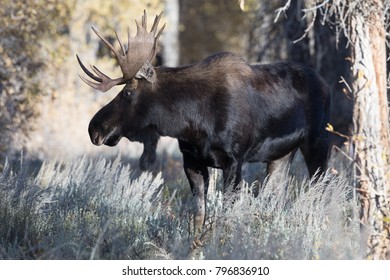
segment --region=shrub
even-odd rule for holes
[[[37,163],[26,161],[15,164],[7,162],[0,176],[0,259],[176,259],[187,258],[226,259],[345,259],[361,258],[359,250],[359,226],[356,202],[351,194],[351,186],[343,176],[327,174],[316,181],[297,181],[281,173],[268,179],[262,186],[259,196],[253,197],[251,187],[246,183],[239,194],[222,194],[219,188],[219,180],[214,172],[211,189],[215,189],[208,197],[208,218],[202,238],[203,246],[196,249],[192,248],[193,237],[191,233],[190,197],[167,189],[171,182],[164,182],[160,173],[154,176],[148,173],[135,176],[130,165],[121,163],[120,157],[111,160],[82,158],[72,160]]]

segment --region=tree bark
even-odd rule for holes
[[[163,48],[163,55],[164,65],[171,67],[176,67],[179,63],[179,51],[180,53],[179,42],[179,0],[164,0],[165,6],[165,13],[166,17],[167,25],[165,29],[164,34],[162,39],[164,47]]]
[[[361,205],[360,219],[363,236],[366,247],[366,257],[372,259],[387,259],[390,255],[389,203],[387,193],[390,184],[389,171],[389,129],[388,106],[386,87],[386,39],[384,23],[383,4],[382,0],[374,0],[364,3],[360,2],[360,7],[351,13],[351,20],[352,63],[353,81],[352,86],[354,94],[354,107],[353,114],[355,157],[356,163],[356,187]],[[376,11],[370,13],[366,11]]]

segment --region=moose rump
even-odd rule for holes
[[[306,162],[310,176],[313,176],[318,168],[325,172],[328,156],[328,143],[326,127],[329,119],[329,96],[327,87],[320,77],[311,69],[299,64],[285,63],[279,63],[271,65],[252,65],[255,77],[254,87],[257,94],[251,101],[251,111],[255,115],[253,119],[253,144],[248,158],[249,162],[258,161],[270,163],[290,153],[294,154],[296,149],[300,148]]]

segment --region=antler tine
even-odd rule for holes
[[[78,56],[77,57],[79,63],[82,69],[87,75],[90,78],[97,82],[91,81],[81,76],[82,80],[95,89],[105,92],[115,85],[123,84],[136,77],[144,77],[136,75],[140,70],[144,71],[148,67],[152,67],[151,62],[156,54],[158,40],[165,26],[165,23],[158,33],[157,32],[159,22],[162,16],[162,13],[155,17],[154,23],[150,32],[147,31],[147,15],[145,9],[140,24],[140,22],[136,20],[137,32],[135,37],[131,38],[130,29],[128,31],[128,36],[127,49],[125,48],[116,31],[115,32],[116,37],[120,46],[120,50],[116,48],[93,27],[91,28],[95,33],[114,54],[122,71],[123,75],[121,78],[112,79],[103,73],[93,65],[92,68],[94,74],[87,69],[82,63]],[[148,80],[151,81],[149,76]]]
[[[156,15],[151,31],[151,32],[155,33],[157,30],[158,25],[163,13],[162,11],[158,16]],[[164,29],[165,25],[164,23],[164,25],[161,30]]]
[[[97,30],[93,27],[91,27],[92,29],[95,33],[106,45],[115,55],[118,59],[119,58],[119,54],[118,52],[112,44],[102,36],[99,34]]]
[[[142,27],[146,28],[144,29],[147,30],[147,17],[146,10],[144,10],[144,14],[142,18]]]
[[[155,35],[154,47],[153,45],[153,50],[149,58],[148,57],[148,61],[154,60],[152,59],[155,57],[157,50],[157,44],[158,40],[164,29],[166,25],[165,23],[161,28],[157,35],[156,37]]]
[[[77,59],[79,64],[82,69],[89,77],[98,82],[102,82],[102,79],[101,78],[96,76],[87,69],[83,64],[80,59],[78,55],[76,54]]]
[[[152,34],[153,38],[154,38],[153,47],[151,50],[151,52],[147,60],[149,62],[151,62],[155,56],[157,51],[157,44],[158,40],[164,29],[166,25],[166,24],[163,25],[156,36],[157,29],[161,18],[162,18],[163,12],[162,12],[158,15],[156,15],[154,22],[151,29],[150,34]]]
[[[128,38],[127,46],[127,50],[128,52],[130,48],[131,36],[130,31],[130,27],[128,26],[127,32]]]
[[[79,75],[82,80],[90,86],[102,92],[105,92],[112,88],[113,86],[125,83],[127,81],[122,77],[116,79],[112,79],[100,71],[97,67],[93,66],[92,69],[99,77],[101,81],[94,82],[90,81],[83,77]]]
[[[136,37],[138,33],[139,34],[142,29],[142,25],[139,25],[141,24],[137,21],[139,20],[135,20],[136,25],[137,29],[137,32]]]
[[[102,92],[106,92],[107,91],[111,88],[116,85],[125,83],[126,81],[123,77],[115,79],[112,79],[99,70],[96,66],[92,66],[92,70],[97,74],[95,75],[87,69],[81,61],[81,60],[78,55],[76,55],[78,62],[82,69],[87,75],[87,76],[96,81],[97,82],[93,82],[87,79],[80,75],[79,76],[84,82],[93,88],[94,88]]]
[[[121,49],[122,51],[123,56],[127,55],[126,54],[126,51],[123,44],[122,43],[116,31],[115,30],[115,34],[118,41]]]
[[[161,28],[159,32],[155,38],[156,43],[157,42],[164,29],[166,25],[165,23]]]
[[[84,82],[88,85],[95,89],[100,90],[99,83],[93,82],[85,78],[79,74],[78,75],[81,79]]]

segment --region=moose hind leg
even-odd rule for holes
[[[318,170],[320,175],[325,172],[327,168],[327,166],[329,155],[329,144],[327,138],[317,138],[316,140],[310,143],[306,143],[301,147],[301,151],[305,160],[306,165],[309,173],[310,179],[315,175]]]
[[[241,181],[241,172],[242,164],[235,160],[233,160],[223,168],[224,187],[223,191],[226,192],[230,187],[234,191],[238,191],[240,187],[239,185]]]
[[[288,175],[289,168],[294,157],[297,149],[295,149],[290,152],[284,156],[276,160],[271,161],[267,162],[267,178],[266,182],[274,182],[275,178],[278,180],[280,179],[284,180],[285,176],[289,176]],[[264,187],[264,184],[259,182],[259,184],[254,188],[253,193],[254,191],[254,196],[257,197]],[[271,176],[277,174],[282,172],[281,176]],[[288,186],[289,185],[284,186],[287,188]]]
[[[280,171],[285,170],[287,171],[293,159],[296,152],[296,149],[293,150],[286,155],[281,158],[267,163],[267,175],[271,175],[272,174],[276,171]]]

